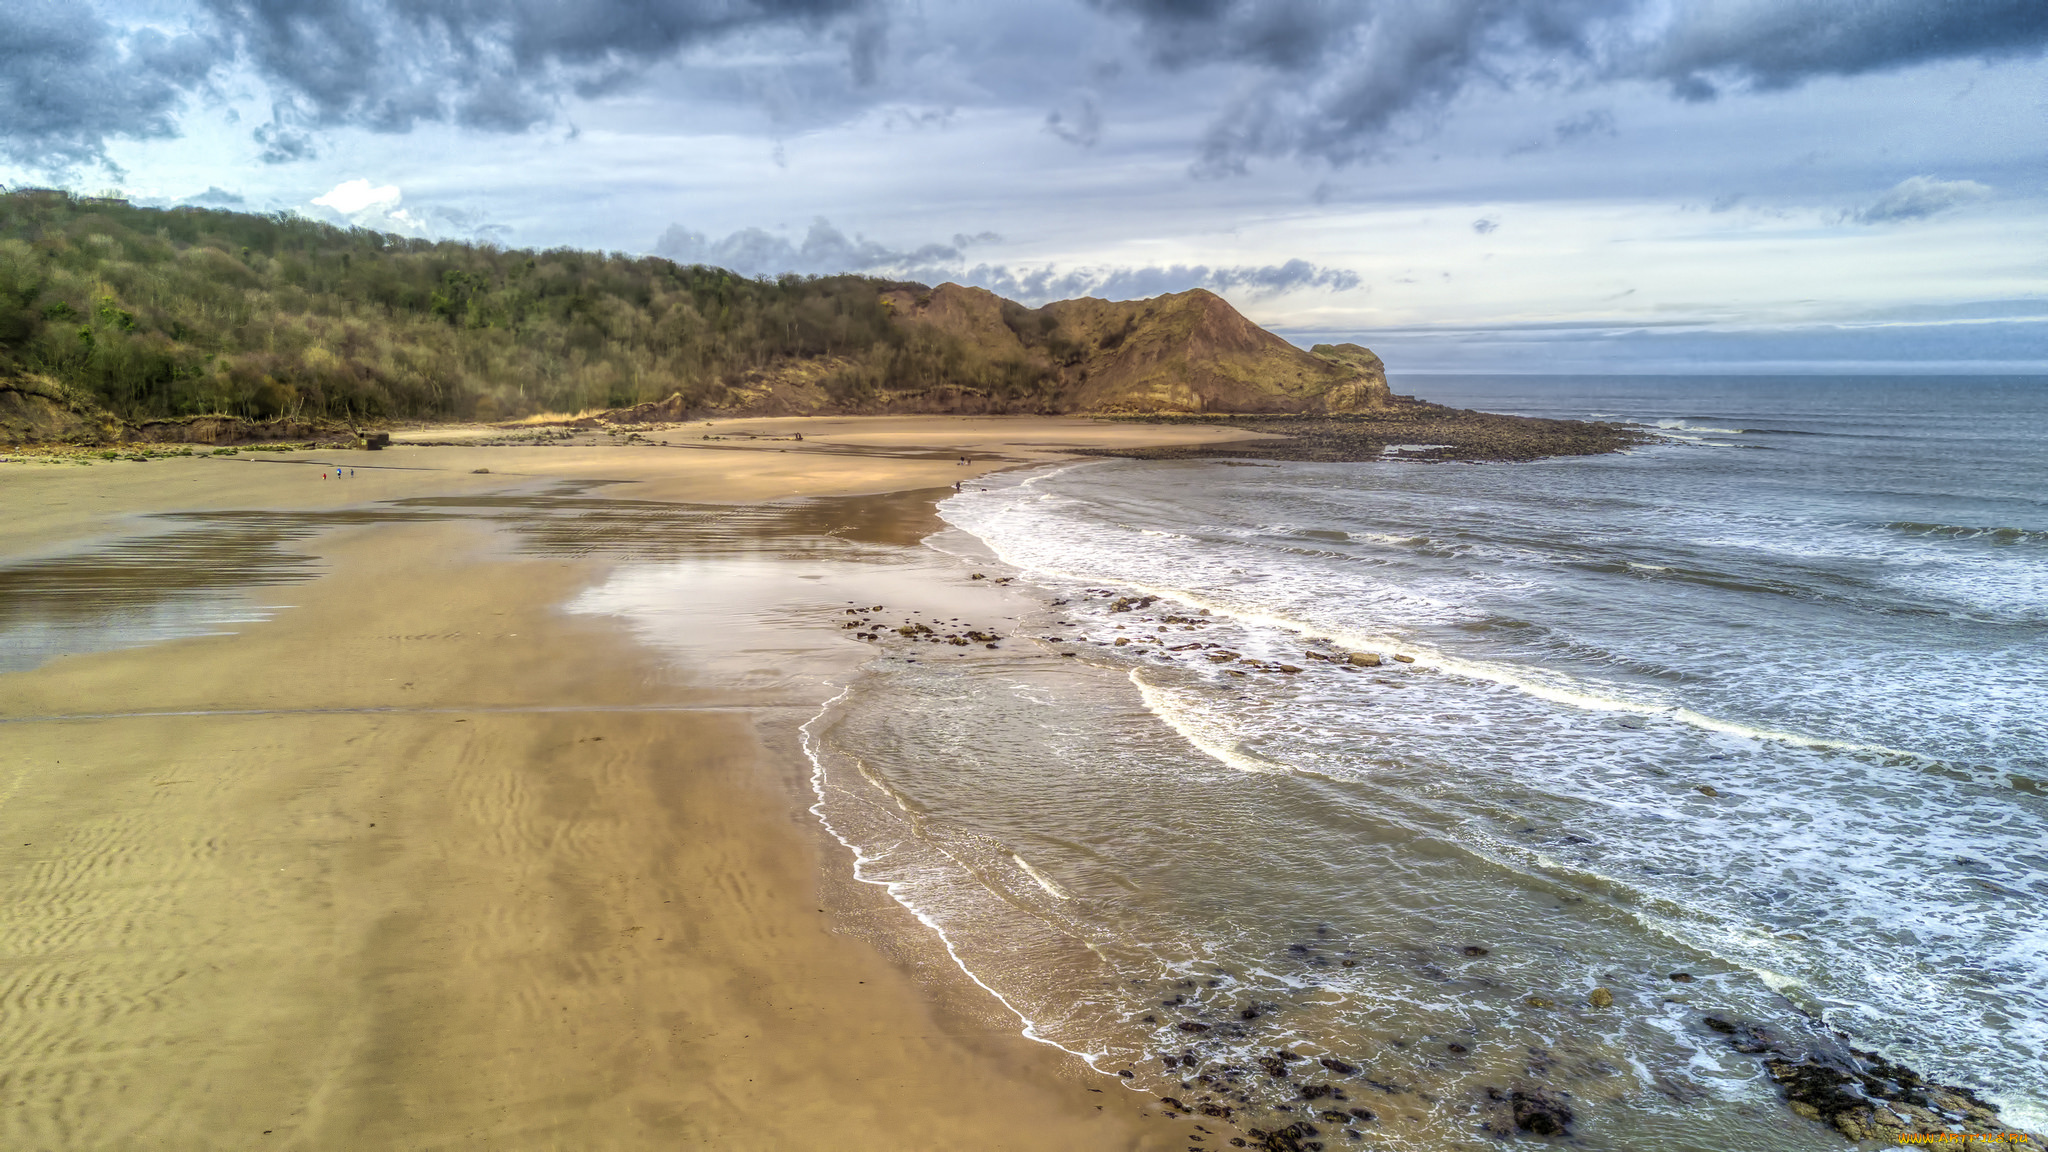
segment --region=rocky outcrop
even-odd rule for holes
[[[1251,322],[1218,295],[1199,289],[1132,302],[1082,298],[1029,309],[981,289],[945,284],[926,292],[900,288],[884,297],[897,321],[914,331],[956,341],[969,358],[1007,378],[1032,377],[1040,381],[1044,411],[1084,413],[1338,413],[1363,411],[1385,405],[1391,398],[1379,358],[1357,345],[1335,346],[1345,351],[1329,356],[1306,352]]]

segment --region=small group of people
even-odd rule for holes
[[[335,468],[332,477],[338,479],[347,477],[352,478],[355,472],[354,468],[346,469]],[[329,478],[328,473],[323,472],[323,480]]]

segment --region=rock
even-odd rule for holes
[[[1300,1098],[1309,1101],[1320,1099],[1331,1095],[1334,1090],[1331,1086],[1320,1084],[1303,1084],[1300,1088]]]
[[[1185,1021],[1178,1024],[1177,1028],[1183,1032],[1196,1033],[1209,1031],[1210,1025],[1192,1021]]]
[[[1605,988],[1595,988],[1588,995],[1587,1000],[1589,1005],[1597,1009],[1603,1009],[1611,1007],[1614,1002],[1613,994]]]
[[[1131,643],[1130,639],[1127,637],[1117,637],[1114,642],[1114,646],[1126,646]]]
[[[1287,674],[1294,674],[1303,671],[1301,667],[1285,664],[1280,664],[1275,666],[1278,671]]]
[[[1392,658],[1397,662],[1407,664],[1411,664],[1415,663],[1415,658],[1407,655],[1396,654]]]
[[[1472,946],[1465,946],[1461,951],[1464,956],[1474,958],[1483,957],[1489,954],[1489,949],[1479,946],[1474,945]]]
[[[1569,1134],[1569,1126],[1574,1118],[1573,1112],[1565,1102],[1563,1094],[1554,1094],[1540,1089],[1518,1090],[1511,1092],[1512,1113],[1517,1128],[1540,1135],[1552,1136]]]
[[[970,577],[971,580],[983,580],[987,578],[984,573],[972,573]]]
[[[1708,797],[1718,797],[1719,793],[1712,785],[1698,785],[1695,790]]]
[[[1525,998],[1525,1003],[1532,1007],[1539,1009],[1549,1009],[1555,1007],[1554,1002],[1539,996],[1532,996]]]
[[[472,469],[472,474],[489,474],[491,469],[485,468],[478,468],[473,470]]]
[[[1322,1067],[1340,1075],[1351,1075],[1356,1073],[1361,1069],[1340,1059],[1332,1057],[1323,1057],[1318,1062]]]
[[[1694,982],[1694,978],[1691,974],[1683,972],[1677,972],[1669,975],[1669,979],[1674,982],[1681,983],[1689,983]]]
[[[1374,653],[1351,653],[1348,659],[1351,665],[1361,667],[1375,667],[1380,666],[1382,662],[1380,656]]]

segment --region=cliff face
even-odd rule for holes
[[[971,360],[1000,368],[1003,378],[1036,377],[1041,411],[1137,413],[1168,412],[1315,413],[1357,412],[1384,406],[1390,397],[1382,364],[1369,350],[1347,344],[1328,354],[1306,352],[1250,322],[1219,296],[1201,289],[1136,301],[1067,300],[1031,310],[981,289],[945,284],[931,291],[895,290],[883,296],[897,321],[914,331],[956,341]]]

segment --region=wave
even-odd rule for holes
[[[1746,433],[1749,429],[1720,427],[1692,424],[1683,418],[1658,420],[1652,426],[1660,430],[1668,431],[1691,432],[1730,435],[1738,435]]]
[[[1980,540],[1997,545],[2038,544],[2048,543],[2048,531],[2006,527],[1965,526],[1908,521],[1892,521],[1881,526],[1885,529],[1913,537],[1958,540]]]

